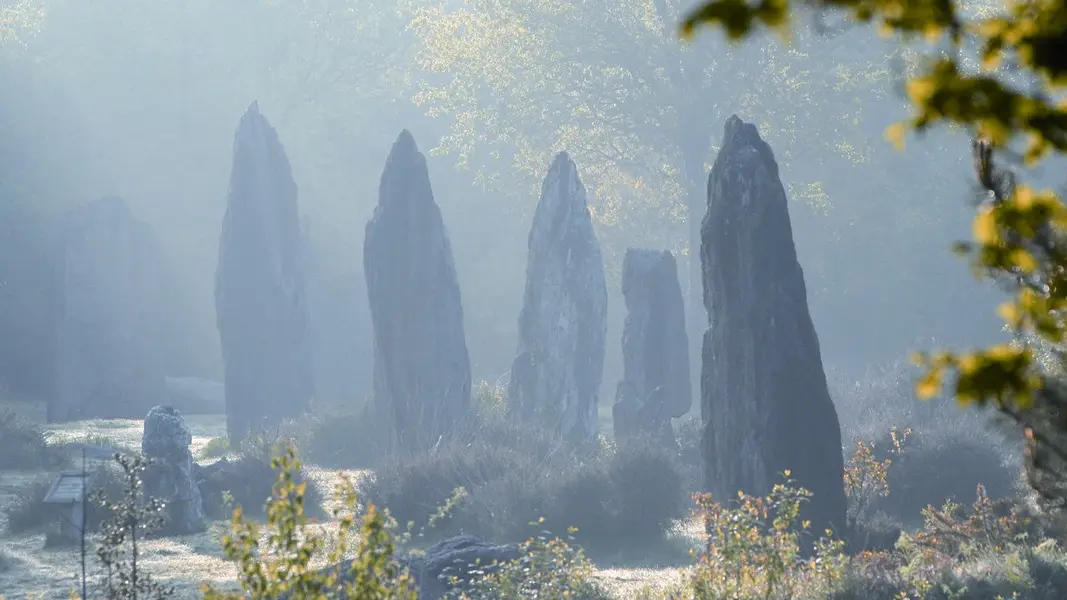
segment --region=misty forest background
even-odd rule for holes
[[[361,272],[363,227],[373,212],[382,164],[397,133],[407,127],[427,153],[435,194],[451,236],[460,280],[474,380],[495,380],[511,368],[525,275],[526,239],[542,176],[554,152],[566,149],[580,168],[605,258],[609,295],[609,342],[600,402],[609,402],[621,373],[622,300],[618,276],[626,247],[669,248],[679,256],[683,289],[687,287],[691,197],[705,198],[704,185],[726,117],[733,113],[756,124],[782,164],[799,260],[804,268],[811,310],[830,378],[853,378],[915,350],[944,345],[964,347],[1002,339],[995,289],[973,277],[949,245],[968,236],[974,193],[967,134],[940,128],[899,153],[882,138],[885,127],[907,115],[898,84],[916,63],[918,47],[906,51],[859,28],[819,32],[812,14],[800,19],[792,48],[771,38],[733,47],[717,34],[682,43],[674,32],[688,3],[592,1],[565,5],[547,0],[455,0],[157,1],[3,0],[0,7],[0,378],[8,394],[43,399],[51,392],[55,291],[50,267],[58,218],[78,205],[106,195],[119,195],[162,239],[168,263],[167,375],[223,379],[212,292],[236,120],[253,99],[276,127],[292,163],[313,256],[312,300],[329,305],[350,297],[354,304],[321,312],[355,314],[348,321],[316,326],[317,402],[351,405],[370,395],[370,324]],[[699,340],[706,323],[690,321],[689,338]]]

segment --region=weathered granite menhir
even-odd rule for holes
[[[573,162],[565,152],[560,152],[555,158],[544,181],[529,236],[524,301],[519,320],[519,342],[510,377],[508,408],[513,417],[537,424],[578,445],[593,441],[596,435],[598,390],[602,380],[605,351],[607,297],[602,256],[587,204],[586,192]]]
[[[140,418],[164,396],[163,358],[160,351],[163,332],[163,255],[158,239],[150,227],[134,217],[126,203],[118,197],[104,197],[75,209],[64,219],[61,232],[62,246],[58,271],[62,301],[59,309],[56,345],[56,388],[48,406],[48,419],[53,422],[93,418]]]
[[[465,336],[462,300],[450,240],[432,190],[426,161],[408,130],[403,130],[392,147],[380,181],[378,205],[366,227],[363,259],[374,340],[374,399],[377,412],[387,423],[390,451],[404,453],[426,451],[465,423],[471,408],[471,366]]]
[[[707,489],[719,498],[733,497],[739,489],[754,495],[766,495],[788,469],[796,483],[814,494],[800,515],[811,522],[811,531],[820,536],[829,527],[841,538],[846,537],[846,505],[839,419],[827,389],[818,340],[809,312],[803,275],[794,247],[786,195],[771,148],[760,137],[755,126],[733,116],[725,124],[724,139],[708,180],[708,211],[702,223],[701,259],[703,264],[704,304],[711,324],[703,339],[702,414],[705,427],[702,441]]]
[[[616,441],[622,441],[629,437],[649,435],[663,443],[667,448],[678,449],[670,419],[684,416],[692,404],[686,318],[676,262],[670,251],[629,248],[625,254],[622,272],[622,289],[628,313],[625,320],[622,341],[624,376],[618,385],[613,412],[613,424]]]
[[[289,161],[275,131],[253,102],[240,120],[235,136],[229,195],[220,238],[215,294],[217,321],[225,366],[225,395],[228,437],[234,445],[249,435],[273,429],[286,419],[297,418],[307,410],[313,391],[312,352],[306,298],[297,187],[292,177]]]
[[[180,412],[169,406],[156,406],[150,410],[145,418],[141,447],[143,454],[151,460],[143,476],[145,496],[163,500],[166,516],[160,533],[166,535],[177,535],[201,532],[206,525],[201,492],[196,481],[190,448],[192,436]]]

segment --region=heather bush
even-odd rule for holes
[[[370,400],[358,412],[341,410],[323,405],[295,424],[295,434],[303,458],[307,463],[329,468],[351,469],[356,468],[373,468],[386,458],[386,438],[384,434],[387,423],[376,411],[374,403]],[[506,406],[506,389],[483,380],[474,384],[472,402],[476,422],[502,420]]]
[[[544,532],[528,539],[520,544],[521,556],[517,559],[498,565],[490,572],[475,578],[469,586],[470,590],[461,595],[464,600],[524,600],[530,598],[570,598],[576,600],[606,600],[611,597],[593,577],[594,565],[585,555],[581,548],[572,547],[567,540],[573,541],[572,535],[566,540]],[[540,526],[544,521],[530,524]]]
[[[372,405],[368,403],[359,413],[325,409],[307,416],[299,426],[300,430],[298,436],[302,455],[308,463],[330,468],[365,468],[372,467],[382,458],[385,438],[382,434],[382,423],[376,418]]]
[[[59,468],[69,463],[68,457],[59,450],[49,445],[47,437],[37,426],[19,417],[13,410],[5,408],[0,413],[0,470],[30,470]]]
[[[28,481],[17,489],[11,502],[3,507],[7,523],[7,531],[13,534],[36,533],[47,533],[51,539],[58,532],[63,506],[45,503],[44,498],[53,483],[54,475],[45,475]],[[122,471],[115,462],[92,466],[88,470],[91,476],[90,492],[96,492],[111,500],[118,500],[123,495],[123,484]],[[89,502],[86,506],[86,530],[94,533],[108,516],[107,511],[95,504]]]
[[[695,599],[744,598],[791,598],[802,592],[828,597],[838,589],[847,565],[847,557],[843,554],[844,542],[832,539],[829,532],[810,532],[799,518],[801,505],[811,497],[810,492],[794,486],[787,470],[785,481],[774,486],[770,494],[765,497],[757,497],[739,493],[736,500],[726,503],[714,502],[709,493],[694,496],[698,506],[696,514],[702,522],[707,535],[705,546],[688,581],[689,596]],[[811,544],[814,539],[814,554],[808,559],[801,550],[802,546]]]
[[[272,462],[277,453],[283,448],[296,445],[291,431],[282,430],[274,432],[263,432],[245,439],[242,443],[240,450],[233,459],[225,457],[213,465],[204,469],[202,478],[198,483],[202,495],[205,512],[210,518],[227,518],[234,507],[240,507],[245,514],[258,517],[265,514],[265,505],[270,499],[278,474]],[[325,514],[322,508],[322,496],[317,487],[309,485],[305,495],[306,511],[310,514],[321,516]],[[296,475],[299,484],[308,481],[306,474],[302,472]]]
[[[888,365],[873,369],[859,381],[830,377],[831,390],[840,419],[846,456],[861,444],[872,444],[873,457],[880,461],[892,458],[893,468],[889,470],[887,483],[892,492],[871,499],[867,516],[877,513],[902,525],[917,526],[921,524],[920,511],[929,504],[939,504],[948,497],[966,502],[971,497],[977,484],[982,483],[993,497],[1003,497],[1014,493],[1021,469],[1021,444],[1005,436],[1004,430],[979,411],[967,410],[943,399],[920,400],[913,394],[917,371],[904,360],[900,359]],[[894,431],[910,431],[906,451],[898,452],[892,436]]]
[[[628,444],[623,449],[603,444],[596,453],[582,453],[574,450],[555,437],[526,425],[511,424],[501,419],[486,419],[475,429],[459,435],[425,455],[386,462],[368,479],[363,491],[371,502],[387,507],[399,522],[423,523],[460,487],[467,493],[448,515],[434,529],[437,536],[463,532],[499,541],[520,541],[527,538],[526,523],[544,517],[550,529],[578,528],[574,538],[590,552],[632,547],[660,541],[673,521],[684,516],[686,505],[679,471],[674,458],[650,444]]]
[[[974,436],[968,431],[937,430],[930,432],[916,429],[904,451],[893,457],[893,466],[888,472],[889,495],[874,499],[873,508],[883,512],[909,526],[919,526],[922,522],[921,511],[929,505],[938,506],[947,499],[962,503],[973,499],[976,487],[981,484],[989,496],[995,499],[1006,498],[1016,494],[1022,467],[1017,463],[1009,461],[998,447],[990,445],[989,440]],[[889,440],[881,440],[877,448],[889,447]]]

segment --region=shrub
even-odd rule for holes
[[[29,470],[58,468],[68,464],[68,457],[59,450],[48,445],[46,435],[36,426],[20,417],[12,410],[5,408],[0,414],[0,470]]]
[[[330,468],[372,468],[385,457],[386,443],[385,429],[386,423],[376,412],[374,402],[370,401],[358,412],[348,412],[328,409],[307,416],[299,422],[297,436],[302,455],[308,463]],[[472,403],[477,421],[500,420],[506,415],[506,389],[483,380],[474,385]]]
[[[203,500],[205,513],[212,518],[226,518],[234,507],[240,507],[245,514],[263,517],[266,504],[270,498],[278,474],[272,464],[276,449],[291,446],[295,447],[295,442],[280,432],[272,434],[262,433],[245,440],[238,455],[232,460],[224,458],[211,465],[200,468],[200,479],[198,483]],[[306,509],[310,514],[323,515],[321,494],[314,485],[309,485],[305,495]],[[297,477],[300,484],[308,481],[307,475],[301,472]]]
[[[492,572],[474,580],[463,597],[468,600],[524,600],[528,598],[572,598],[576,600],[597,600],[610,598],[608,594],[593,578],[594,567],[580,548],[573,548],[564,540],[546,533],[531,538],[520,544],[520,558],[498,565]]]
[[[1020,472],[1019,467],[1008,462],[999,448],[990,445],[988,439],[976,438],[967,431],[935,430],[931,432],[918,430],[913,433],[912,440],[903,451],[892,457],[893,465],[888,471],[887,481],[889,493],[885,496],[872,499],[871,507],[907,525],[921,525],[921,512],[929,505],[938,506],[947,499],[964,502],[974,497],[976,487],[981,484],[992,498],[1005,498],[1015,494]],[[882,450],[880,456],[886,457],[885,449],[892,448],[892,441],[882,439],[875,447]]]
[[[293,447],[287,444],[282,455],[273,458],[270,467],[278,473],[267,509],[266,532],[257,524],[246,519],[239,508],[233,511],[231,534],[222,540],[226,557],[239,563],[241,589],[254,598],[356,598],[370,600],[404,599],[415,600],[416,594],[411,576],[400,568],[394,559],[395,544],[383,516],[372,506],[368,507],[359,528],[355,526],[356,497],[351,482],[342,482],[337,491],[341,507],[333,512],[338,524],[337,534],[327,537],[311,530],[305,512],[308,484],[298,482],[300,464]],[[246,596],[235,593],[221,593],[206,583],[202,589],[205,600],[238,600]],[[330,565],[347,562],[348,568],[311,569],[311,562],[322,554]],[[354,559],[346,560],[352,534],[357,534]]]
[[[891,363],[873,368],[862,379],[854,380],[841,376],[828,376],[828,382],[841,425],[844,448],[851,450],[860,441],[887,440],[891,428],[908,429],[938,438],[942,432],[966,432],[967,436],[998,449],[1005,455],[1017,455],[1021,450],[1022,445],[1006,440],[1004,434],[996,428],[987,415],[975,410],[963,410],[956,404],[941,398],[921,400],[913,393],[918,371],[906,358],[899,358]]]
[[[767,497],[757,497],[739,493],[736,501],[729,506],[714,502],[709,494],[696,494],[697,516],[702,520],[707,536],[706,547],[690,577],[688,586],[691,597],[697,599],[758,597],[762,598],[795,597],[800,590],[797,585],[804,581],[804,592],[829,598],[839,587],[848,562],[843,553],[844,542],[832,540],[827,532],[815,542],[813,559],[805,559],[801,552],[801,535],[806,533],[806,525],[799,520],[800,506],[810,498],[810,492],[793,486],[787,470],[785,482],[775,485]]]
[[[165,519],[164,504],[160,499],[144,497],[142,476],[150,461],[139,455],[130,456],[118,455],[115,460],[121,471],[122,493],[117,500],[110,499],[107,493],[99,489],[90,493],[89,502],[105,512],[107,516],[101,526],[95,550],[96,556],[103,570],[101,585],[106,599],[115,600],[143,598],[147,600],[165,600],[174,596],[174,589],[168,585],[157,582],[144,568],[143,563],[139,563],[140,554],[138,541],[159,530]]]
[[[890,432],[890,445],[887,450],[889,456],[880,459],[875,456],[876,444],[861,441],[857,441],[855,452],[846,462],[844,474],[845,491],[848,497],[848,517],[851,526],[867,515],[877,498],[889,496],[889,469],[904,450],[904,445],[911,433],[911,429],[906,429],[902,432],[894,428]]]
[[[376,418],[372,407],[369,403],[360,413],[331,412],[307,416],[299,425],[300,430],[298,436],[302,454],[309,463],[331,468],[365,468],[373,466],[383,455],[384,439],[380,422]]]
[[[17,534],[33,532],[43,532],[48,534],[57,533],[63,506],[45,503],[44,498],[52,484],[53,478],[49,476],[34,479],[26,483],[16,490],[13,500],[3,508],[7,521],[7,529],[10,533]],[[118,500],[123,495],[123,484],[122,473],[117,464],[112,462],[91,468],[90,493],[97,492],[111,500]],[[86,531],[95,532],[108,515],[107,511],[92,503],[87,503],[86,508]]]
[[[224,457],[232,451],[228,438],[213,438],[200,450],[199,457],[202,459],[212,459]]]
[[[479,418],[483,420],[500,419],[505,417],[507,406],[507,389],[503,386],[491,383],[485,380],[481,380],[474,385],[472,403]]]
[[[537,429],[490,419],[473,431],[460,435],[426,455],[390,461],[376,470],[363,488],[368,499],[381,506],[387,506],[397,521],[423,523],[461,486],[467,495],[435,529],[441,535],[462,531],[487,539],[518,542],[527,538],[524,524],[544,516],[551,528],[578,527],[577,539],[590,550],[634,546],[660,539],[673,520],[684,516],[685,502],[678,468],[671,457],[647,444],[636,444],[595,454],[582,454],[572,450],[560,440]]]

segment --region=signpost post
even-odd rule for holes
[[[79,541],[82,537],[84,527],[85,505],[87,491],[91,476],[83,471],[64,471],[57,476],[44,499],[44,503],[64,505],[68,508],[64,512],[61,522],[61,534],[66,538],[72,541]]]

